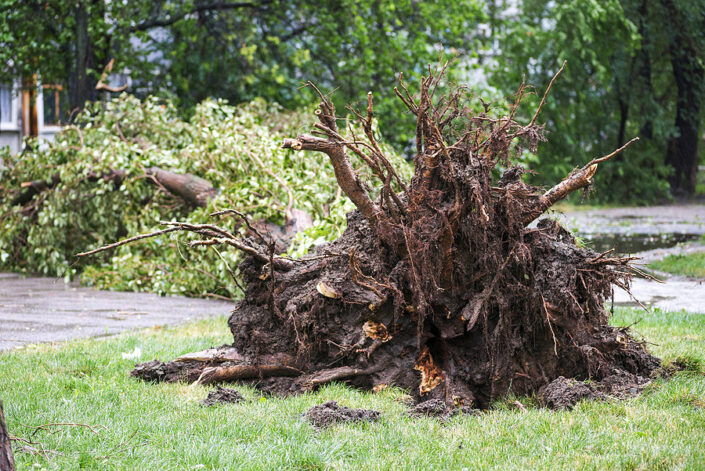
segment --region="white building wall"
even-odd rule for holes
[[[4,120],[0,121],[0,148],[9,147],[11,154],[16,154],[22,151],[22,141],[24,136],[22,134],[22,102],[21,98],[20,85],[18,80],[13,86],[11,92],[11,110],[9,121],[6,113],[1,114]],[[43,93],[42,85],[38,85],[36,100],[36,106],[38,121],[38,138],[45,143],[53,142],[55,134],[61,131],[61,126],[51,125],[44,124]]]
[[[21,111],[19,87],[17,83],[14,83],[10,91],[10,98],[11,112],[0,114],[0,148],[9,147],[11,154],[18,153],[21,149]],[[5,90],[0,93],[6,93]]]

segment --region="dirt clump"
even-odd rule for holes
[[[329,401],[319,405],[315,406],[309,409],[305,414],[306,419],[317,429],[323,429],[337,423],[356,422],[368,422],[377,420],[381,415],[380,411],[365,409],[353,409],[341,406],[335,401]]]
[[[545,387],[540,394],[540,402],[546,407],[553,409],[572,409],[580,400],[589,399],[600,399],[604,397],[602,394],[589,384],[560,376]]]
[[[599,383],[599,387],[602,392],[612,397],[619,398],[626,398],[635,396],[642,391],[647,385],[651,383],[651,378],[632,374],[622,370],[617,370],[615,373],[605,378]]]
[[[218,404],[235,404],[245,402],[244,398],[236,389],[224,388],[218,385],[217,388],[209,393],[207,397],[202,401],[202,405],[207,406],[214,406]]]
[[[410,413],[411,416],[416,417],[435,417],[446,418],[450,416],[454,413],[454,408],[449,407],[444,401],[437,399],[433,399],[421,402],[414,406]]]
[[[202,368],[202,364],[198,362],[163,362],[155,360],[136,365],[130,375],[148,382],[175,382],[180,381],[193,382],[200,376]]]

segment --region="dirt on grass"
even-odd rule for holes
[[[542,405],[552,409],[571,409],[581,400],[593,400],[609,398],[623,399],[636,396],[656,377],[660,375],[668,375],[661,369],[654,369],[650,378],[630,373],[623,370],[616,370],[610,375],[599,381],[589,382],[566,378],[562,376],[554,380],[539,391],[539,398]]]
[[[225,388],[217,385],[217,388],[209,393],[206,399],[201,404],[205,406],[213,406],[219,404],[237,404],[245,401],[244,397],[235,389]]]
[[[369,422],[377,420],[381,415],[380,411],[365,409],[353,409],[341,406],[335,401],[330,401],[310,408],[305,414],[306,419],[317,429],[322,429],[337,423],[356,422]]]

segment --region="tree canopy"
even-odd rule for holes
[[[485,88],[474,79],[481,77],[509,98],[525,76],[527,83],[542,90],[565,59],[568,64],[544,109],[550,140],[534,155],[527,155],[527,165],[538,174],[531,179],[540,184],[551,182],[592,155],[602,154],[637,135],[642,139],[630,156],[620,156],[596,185],[602,201],[651,202],[695,193],[705,95],[705,3],[701,0],[532,0],[452,1],[328,0],[316,3],[299,0],[133,0],[118,2],[103,0],[0,0],[0,60],[6,65],[0,72],[0,82],[38,73],[44,83],[61,84],[67,91],[70,110],[82,109],[85,103],[102,97],[95,86],[109,61],[115,59],[115,70],[129,73],[131,84],[128,91],[141,97],[153,94],[169,97],[188,116],[203,99],[216,96],[237,104],[260,96],[291,109],[317,100],[311,89],[299,90],[302,83],[310,80],[329,93],[338,108],[361,99],[360,90],[374,91],[378,114],[396,116],[381,129],[387,140],[403,152],[413,149],[412,118],[392,90],[402,69],[420,77],[442,52],[447,56],[461,55],[444,83],[458,81]],[[525,113],[530,113],[540,97],[526,100]],[[469,67],[481,67],[483,74],[469,74]]]
[[[77,0],[68,2],[56,0],[0,0],[0,61],[9,65],[0,74],[0,81],[39,72],[43,81],[67,86],[71,109],[82,109],[85,102],[100,97],[95,87],[104,68],[112,58],[116,59],[116,70],[128,70],[132,81],[131,92],[141,94],[170,94],[186,110],[209,97],[225,98],[236,104],[259,96],[291,108],[309,102],[314,95],[297,91],[302,83],[309,80],[328,90],[336,89],[334,100],[340,105],[359,99],[359,89],[377,91],[380,112],[398,111],[401,120],[405,119],[392,88],[400,70],[422,72],[427,64],[438,60],[439,51],[450,52],[474,45],[476,25],[484,16],[480,3],[474,0],[428,2],[376,0],[336,0],[319,2],[272,0],[235,1],[199,0],[160,1],[138,0],[115,2],[104,0]],[[402,142],[412,138],[401,133],[395,141]]]
[[[683,1],[661,0],[572,0],[561,2],[542,0],[522,0],[520,9],[510,16],[498,14],[493,19],[499,46],[492,79],[509,94],[526,74],[528,84],[543,88],[564,59],[569,61],[560,86],[553,89],[544,111],[551,138],[540,150],[541,181],[550,181],[581,162],[585,152],[596,155],[621,145],[637,134],[641,139],[633,151],[609,168],[597,184],[601,199],[628,202],[656,201],[667,195],[669,182],[675,195],[689,195],[694,193],[703,110],[705,43],[705,4],[700,0]]]

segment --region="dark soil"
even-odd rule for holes
[[[540,394],[541,403],[545,406],[552,409],[569,409],[575,406],[576,403],[584,399],[599,399],[603,397],[594,387],[584,382],[565,378],[560,376],[546,386]]]
[[[449,405],[443,401],[438,399],[431,399],[419,403],[412,407],[409,413],[410,416],[415,417],[434,417],[444,420],[458,414],[476,415],[480,414],[480,410],[465,406],[456,407],[455,405]]]
[[[244,402],[244,397],[236,390],[217,386],[217,388],[209,393],[206,399],[201,404],[205,406],[213,406],[219,404],[235,404]]]
[[[448,417],[453,413],[454,409],[448,406],[445,402],[438,399],[431,399],[418,404],[410,411],[410,415],[417,417],[425,416],[428,417],[439,417],[443,418]]]
[[[153,360],[148,362],[136,365],[131,375],[149,382],[175,382],[179,381],[192,382],[198,379],[202,371],[203,364],[199,362],[162,362],[157,360]]]
[[[430,400],[418,403],[409,413],[412,417],[437,417],[442,419],[446,419],[455,413],[457,409],[449,406],[444,402],[439,399],[428,399]]]
[[[335,401],[330,401],[313,407],[306,412],[305,416],[307,420],[313,424],[315,428],[320,429],[325,428],[337,423],[354,422],[368,422],[377,420],[381,415],[380,411],[364,409],[351,409],[340,405]]]

